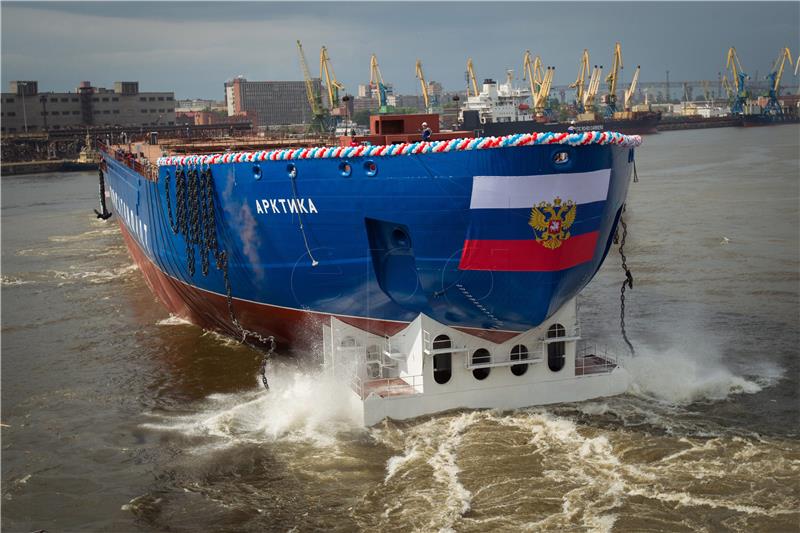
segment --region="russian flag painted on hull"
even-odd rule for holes
[[[524,271],[550,272],[564,270],[589,261],[593,258],[597,243],[602,216],[608,194],[611,169],[602,169],[588,172],[523,176],[474,176],[473,181],[468,230],[459,266],[463,270]]]

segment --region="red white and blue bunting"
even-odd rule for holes
[[[557,144],[575,146],[594,144],[636,147],[642,143],[641,137],[636,135],[627,135],[615,132],[602,132],[594,131],[579,133],[541,133],[515,134],[499,137],[466,138],[436,141],[407,143],[388,145],[365,145],[342,147],[326,147],[283,149],[248,152],[232,152],[221,154],[175,156],[162,157],[157,160],[158,166],[181,165],[203,165],[233,163],[307,159],[373,157],[409,155],[534,145],[550,145]]]

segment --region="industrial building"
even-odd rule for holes
[[[2,93],[2,106],[0,110],[0,125],[2,132],[7,134],[70,129],[96,126],[101,127],[115,126],[134,127],[175,124],[175,103],[174,92],[140,92],[138,82],[115,82],[113,90],[94,86],[86,80],[73,92],[58,93],[54,92],[38,93],[38,81],[11,81],[9,93]]]
[[[253,121],[254,125],[263,126],[284,125],[310,123],[312,116],[304,81],[249,81],[243,77],[238,77],[225,83],[225,98],[228,116],[238,116],[245,115]],[[316,94],[323,94],[321,81],[318,77],[311,80]],[[328,105],[323,95],[324,105]]]

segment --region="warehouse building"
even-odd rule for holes
[[[87,81],[82,82],[75,92],[55,93],[38,93],[38,81],[11,81],[9,93],[2,93],[0,112],[0,127],[3,133],[8,134],[93,127],[137,127],[175,124],[175,103],[174,92],[140,92],[138,82],[115,82],[114,89],[94,87]]]

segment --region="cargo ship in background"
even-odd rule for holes
[[[578,400],[625,392],[628,376],[612,356],[576,344],[581,339],[575,298],[597,272],[610,249],[625,203],[639,137],[610,132],[536,133],[471,139],[462,132],[439,132],[437,122],[430,142],[418,141],[420,126],[430,115],[374,116],[370,145],[345,136],[339,146],[290,148],[220,153],[192,153],[154,138],[148,143],[101,146],[103,174],[126,244],[153,292],[171,313],[206,328],[260,344],[277,340],[282,347],[325,345],[325,368],[352,389],[364,407],[364,423],[371,424],[385,417],[406,418],[453,407],[509,407]]]

